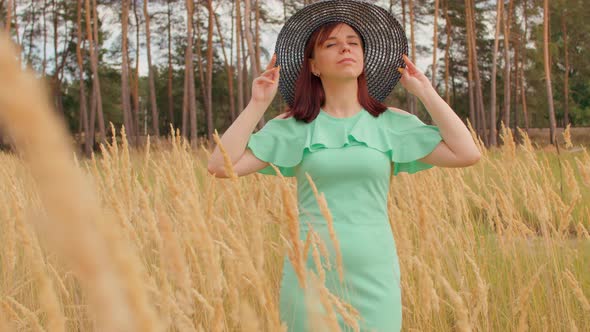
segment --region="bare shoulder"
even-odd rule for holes
[[[285,119],[288,115],[290,113],[286,112],[284,113],[282,113],[275,117],[274,119]]]
[[[388,110],[392,111],[399,114],[406,115],[412,115],[412,114],[406,111],[396,108],[392,107],[388,107]]]

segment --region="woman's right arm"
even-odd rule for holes
[[[265,71],[258,77],[253,80],[251,100],[246,107],[221,137],[221,143],[229,156],[234,169],[238,176],[246,175],[257,171],[267,166],[269,164],[261,160],[254,156],[250,150],[246,148],[247,144],[252,133],[257,124],[270,105],[278,89],[279,71],[280,67],[274,67],[276,60],[276,53],[267,66]],[[208,161],[208,172],[218,177],[228,177],[224,169],[224,161],[223,156],[218,146],[216,146]]]
[[[246,148],[249,138],[260,119],[266,110],[267,106],[251,100],[248,105],[240,114],[232,124],[221,137],[221,143],[231,159],[234,170],[237,176],[243,176],[257,171],[267,166],[269,164],[261,160],[254,156],[252,152]],[[208,172],[218,177],[226,178],[229,176],[225,173],[223,156],[218,146],[216,146],[208,161]]]

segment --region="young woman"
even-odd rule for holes
[[[289,19],[279,34],[275,52],[265,71],[253,81],[251,101],[220,139],[232,160],[234,169],[239,177],[255,172],[277,175],[269,163],[274,164],[284,176],[296,177],[301,240],[305,239],[310,226],[329,247],[332,270],[326,271],[326,285],[330,291],[351,304],[360,314],[360,331],[400,331],[402,322],[402,305],[399,262],[386,208],[390,176],[402,172],[413,173],[433,167],[466,167],[479,161],[480,153],[468,130],[461,120],[437,93],[423,73],[407,57],[407,40],[399,22],[384,9],[364,1],[344,0],[327,0],[306,6]],[[285,258],[280,293],[280,312],[290,331],[306,331],[311,329],[304,295],[291,262]],[[410,113],[382,104],[398,81],[424,104],[436,125],[427,125]],[[344,277],[341,283],[336,267],[336,251],[330,238],[328,228],[306,175],[310,176],[320,192],[324,194],[332,216],[343,264]],[[271,120],[256,134],[251,133],[273,99],[278,88],[289,106],[286,112]],[[220,152],[217,147],[209,159],[209,172],[218,177],[226,177]],[[310,256],[307,261],[307,269],[318,271]],[[342,330],[350,330],[339,314],[338,321]]]

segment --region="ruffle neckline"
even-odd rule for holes
[[[413,173],[433,167],[432,165],[420,162],[419,159],[429,154],[442,140],[438,126],[424,124],[417,116],[410,114],[402,114],[388,109],[377,117],[372,116],[369,112],[364,109],[350,117],[338,118],[321,111],[316,119],[309,123],[298,121],[292,117],[281,119],[276,118],[268,121],[266,125],[259,131],[251,135],[247,145],[256,157],[277,166],[283,175],[287,177],[295,176],[295,168],[301,161],[306,153],[311,153],[324,149],[342,148],[352,145],[363,145],[385,153],[394,164],[394,176],[401,172]],[[270,165],[258,172],[264,174],[277,175]]]
[[[351,116],[347,117],[339,118],[341,117],[335,117],[331,115],[327,112],[320,108],[320,112],[319,112],[318,116],[323,116],[329,119],[331,119],[337,121],[348,121],[353,120],[362,115],[362,113],[369,113],[364,109]]]

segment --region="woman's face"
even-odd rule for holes
[[[352,27],[344,23],[342,23],[335,27],[326,41],[321,45],[316,43],[314,50],[314,56],[309,60],[310,62],[312,73],[319,74],[322,79],[340,80],[355,79],[362,73],[364,65],[363,51],[361,38]],[[353,59],[347,61],[346,58]]]

